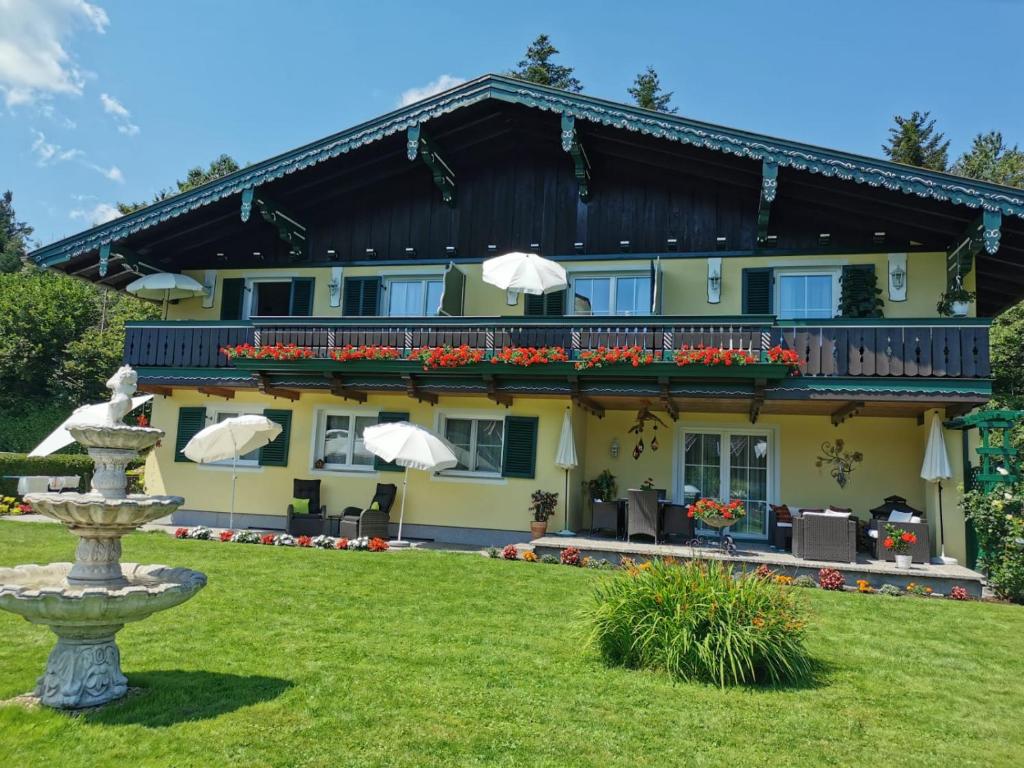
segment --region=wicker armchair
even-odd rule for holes
[[[665,540],[675,535],[686,541],[694,540],[695,536],[694,520],[687,516],[687,505],[671,503],[665,505],[663,509],[662,534]]]
[[[920,522],[890,523],[897,528],[914,533],[917,538],[916,544],[911,545],[910,552],[913,563],[930,563],[931,554],[930,531],[927,521]],[[886,520],[874,519],[869,522],[869,535],[874,545],[874,555],[876,559],[891,562],[895,562],[895,554],[883,546],[886,535],[885,527],[888,524]]]
[[[351,539],[363,537],[373,537],[388,538],[389,513],[395,501],[398,487],[394,484],[384,484],[378,483],[375,494],[367,508],[351,507],[345,508],[339,520],[338,535],[342,537]],[[373,509],[375,502],[377,507]]]
[[[611,530],[616,537],[620,536],[619,527],[619,504],[615,501],[608,501],[595,499],[591,499],[592,512],[591,529],[591,533],[595,533],[603,530]]]
[[[657,543],[658,537],[658,502],[657,491],[653,490],[628,490],[627,541],[631,540],[634,535],[644,535],[651,536]]]
[[[309,514],[296,514],[292,504],[288,504],[286,516],[286,531],[292,536],[316,536],[324,533],[326,508],[320,504],[320,479],[310,480],[294,479],[293,484],[293,499],[309,499]]]
[[[793,555],[806,560],[845,562],[856,562],[857,522],[855,518],[842,515],[804,513],[793,519]]]

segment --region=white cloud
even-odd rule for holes
[[[120,217],[122,215],[114,205],[102,202],[89,209],[85,209],[79,208],[71,210],[69,215],[72,220],[86,221],[90,226],[94,226],[108,222]]]
[[[36,157],[37,165],[46,166],[73,159],[82,157],[85,153],[75,148],[65,150],[62,146],[48,141],[42,132],[33,130],[34,138],[31,148]]]
[[[90,163],[86,163],[87,167],[99,173],[109,180],[120,183],[124,183],[125,180],[122,172],[116,165],[109,168],[105,168],[99,165]]]
[[[85,0],[0,0],[0,72],[0,90],[8,107],[34,103],[41,97],[56,94],[81,95],[87,75],[77,64],[64,45],[76,28],[85,26],[102,35],[110,21],[104,9]]]
[[[408,89],[402,92],[398,104],[401,108],[437,94],[466,82],[465,78],[462,78],[448,74],[442,74],[436,79],[422,86]]]
[[[131,122],[130,118],[131,116],[130,112],[120,101],[106,93],[100,94],[100,101],[105,112],[113,116],[118,125],[117,130],[121,133],[130,137],[137,135],[140,131],[139,126]]]

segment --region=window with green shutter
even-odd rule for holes
[[[221,296],[221,305],[220,320],[241,320],[243,312],[243,301],[245,286],[245,278],[227,278],[222,281]]]
[[[290,316],[311,316],[313,306],[314,278],[294,278],[291,283]]]
[[[530,294],[524,294],[524,316],[564,316],[565,310],[566,290],[563,290],[538,296]]]
[[[287,466],[288,462],[290,438],[290,430],[292,415],[292,410],[265,409],[263,415],[267,418],[282,426],[282,430],[278,437],[260,450],[259,461],[260,466]]]
[[[344,281],[342,315],[347,316],[376,316],[380,314],[379,305],[381,282],[380,276],[371,277],[344,277]]]
[[[506,416],[504,428],[504,449],[502,465],[502,477],[532,478],[535,476],[535,470],[538,428],[538,417]]]
[[[773,292],[774,288],[773,269],[769,268],[747,268],[742,270],[742,314],[767,315],[773,314]]]
[[[409,412],[382,412],[378,414],[378,424],[398,422],[409,420]],[[378,457],[375,457],[374,464],[374,468],[379,471],[404,471],[405,468],[392,462],[385,462]]]
[[[181,452],[194,435],[203,429],[206,425],[206,407],[179,407],[174,458],[176,462],[191,461]]]

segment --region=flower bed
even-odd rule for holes
[[[433,347],[422,347],[412,350],[407,359],[420,363],[425,371],[440,368],[456,368],[474,364],[481,362],[484,356],[483,350],[473,348],[467,345],[455,347],[445,345]]]
[[[649,352],[638,346],[611,347],[600,346],[595,350],[581,352],[580,358],[575,364],[576,370],[584,370],[612,365],[628,365],[634,368],[651,364],[657,360],[661,361],[661,352]]]
[[[215,540],[225,543],[260,544],[270,546],[317,548],[332,550],[364,550],[372,552],[380,552],[389,550],[388,541],[377,537],[371,538],[365,537],[353,540],[322,535],[314,537],[304,536],[295,537],[286,533],[276,534],[269,533],[265,534],[247,530],[241,531],[224,530],[214,536],[212,530],[204,526],[197,526],[192,528],[180,527],[174,531],[174,538],[181,539]]]
[[[270,346],[254,346],[247,343],[238,345],[220,348],[222,353],[232,360],[239,358],[246,359],[271,359],[279,361],[287,361],[313,358],[314,354],[312,349],[308,347],[300,347],[294,343],[286,345],[281,343]]]
[[[569,358],[564,348],[557,346],[551,347],[505,347],[491,358],[491,364],[504,363],[517,366],[526,367],[533,365],[542,365],[554,362],[567,362]]]
[[[337,362],[343,362],[359,360],[375,361],[388,360],[397,360],[401,354],[397,348],[377,345],[362,345],[358,346],[346,345],[340,348],[331,348],[328,353],[330,358]]]

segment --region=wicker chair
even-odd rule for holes
[[[397,486],[393,484],[384,484],[378,483],[375,494],[367,508],[351,507],[345,508],[339,520],[338,532],[339,536],[351,539],[363,537],[377,537],[384,538],[388,537],[389,514],[397,496]],[[374,501],[378,508],[373,510]]]
[[[658,499],[656,490],[628,490],[629,505],[627,519],[627,541],[632,539],[633,535],[644,535],[651,536],[657,543],[658,537]]]
[[[603,530],[611,530],[616,537],[620,536],[619,529],[619,504],[615,501],[607,501],[595,499],[591,499],[592,512],[591,529],[591,533],[595,533]]]
[[[694,522],[687,514],[687,505],[671,503],[664,506],[662,525],[662,534],[665,539],[675,536],[680,536],[685,542],[696,538]]]
[[[892,523],[897,528],[914,533],[917,538],[916,543],[911,546],[910,551],[913,563],[930,563],[931,554],[930,531],[927,521],[920,522]],[[874,544],[874,555],[876,559],[891,562],[895,562],[895,554],[884,547],[884,540],[886,536],[885,528],[888,523],[884,520],[874,519],[869,522],[869,534]],[[878,532],[872,535],[872,531]]]
[[[320,504],[320,479],[310,480],[294,479],[293,484],[293,499],[309,499],[309,514],[296,514],[292,504],[288,504],[286,518],[286,529],[289,534],[295,536],[315,536],[323,534],[325,529],[325,507]]]
[[[843,515],[804,513],[793,519],[793,555],[806,560],[845,562],[856,562],[857,522],[855,518]]]

